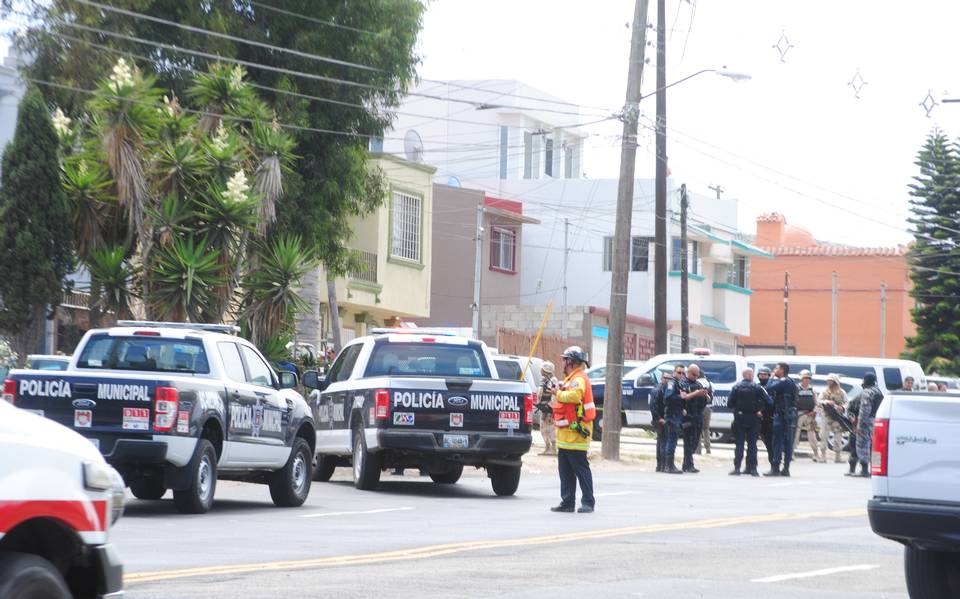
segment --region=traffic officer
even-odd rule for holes
[[[793,457],[793,444],[797,420],[797,385],[789,376],[789,365],[782,362],[775,367],[774,375],[778,380],[768,383],[767,390],[773,399],[774,407],[773,432],[773,456],[771,462],[771,470],[764,475],[790,477],[789,467]]]
[[[768,462],[772,468],[773,460],[772,446],[773,432],[773,418],[774,412],[772,399],[767,391],[767,387],[770,383],[771,373],[770,369],[763,365],[757,372],[758,384],[764,391],[766,401],[762,412],[760,437],[763,441],[768,458]]]
[[[675,454],[682,427],[684,408],[684,395],[683,386],[685,379],[685,367],[681,365],[675,365],[673,373],[673,377],[669,379],[664,389],[664,418],[661,423],[666,434],[664,450],[664,467],[662,472],[672,474],[682,474],[682,470],[677,468],[675,462]]]
[[[659,385],[651,395],[650,405],[652,420],[651,424],[656,434],[656,455],[657,461],[656,472],[663,472],[665,465],[665,448],[667,435],[665,429],[665,393],[666,387],[671,378],[670,372],[661,372],[661,380]]]
[[[708,391],[700,381],[701,373],[698,364],[692,363],[687,368],[684,395],[685,414],[683,422],[683,444],[684,458],[682,467],[684,472],[693,473],[700,472],[694,465],[694,454],[702,435],[703,419],[704,410],[707,404]]]
[[[735,443],[734,470],[728,474],[740,476],[745,440],[747,445],[746,468],[746,474],[753,476],[759,476],[757,469],[757,440],[760,429],[763,409],[766,403],[765,392],[753,379],[754,373],[752,369],[748,368],[742,372],[743,379],[732,388],[728,401],[728,406],[734,415],[733,429],[735,434]]]
[[[591,384],[584,370],[589,364],[586,352],[577,346],[571,346],[562,353],[562,361],[565,378],[560,386],[551,392],[554,397],[553,410],[557,432],[558,466],[561,490],[561,503],[550,510],[556,512],[574,512],[576,501],[576,488],[578,480],[581,490],[581,505],[576,511],[583,513],[593,513],[595,506],[592,475],[587,455],[591,443],[593,421],[596,416]]]

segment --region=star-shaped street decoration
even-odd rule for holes
[[[932,111],[938,104],[932,96],[932,92],[928,89],[928,93],[924,100],[919,104],[925,111],[927,118],[930,118]]]
[[[863,88],[867,83],[863,78],[858,68],[856,73],[848,84],[852,87],[854,92],[855,98],[860,99],[860,94]]]
[[[781,35],[778,41],[772,47],[777,50],[780,56],[780,61],[785,63],[785,58],[787,53],[789,49],[795,47],[789,41],[784,31],[782,31]]]

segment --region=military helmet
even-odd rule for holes
[[[761,366],[758,371],[758,375],[763,374],[771,375],[771,370],[770,368],[766,366]]]
[[[541,373],[552,376],[555,372],[555,366],[553,362],[549,361],[544,361],[541,366]]]
[[[562,358],[584,363],[588,367],[590,366],[587,353],[583,349],[578,346],[569,346],[562,354]]]

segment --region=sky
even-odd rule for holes
[[[929,118],[920,104],[929,92],[937,103],[945,97],[960,98],[960,72],[951,56],[957,53],[956,24],[960,22],[960,1],[920,0],[905,4],[859,0],[723,0],[666,0],[668,84],[700,70],[723,68],[751,75],[750,81],[737,83],[707,72],[667,90],[668,159],[673,178],[699,193],[713,195],[708,186],[722,185],[724,197],[739,199],[741,231],[753,234],[757,214],[774,211],[784,214],[788,223],[810,229],[818,239],[863,246],[887,246],[909,242],[908,201],[916,154],[935,126],[954,139],[960,137],[960,103],[936,105]],[[517,79],[584,108],[584,114],[614,113],[624,106],[633,0],[429,0],[420,42],[421,77],[428,79]],[[590,179],[618,177],[621,123],[612,121],[591,127],[584,171]],[[637,160],[637,177],[654,177],[654,137],[650,128],[643,128]],[[656,90],[654,31],[648,30],[647,67],[644,71],[644,94]],[[641,126],[650,126],[655,116],[654,97],[641,102]],[[774,47],[783,34],[791,46],[783,57]],[[850,82],[859,71],[864,83],[857,96]],[[651,1],[648,23],[656,25],[656,2]]]

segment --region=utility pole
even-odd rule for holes
[[[681,353],[687,353],[690,351],[689,344],[688,283],[688,253],[687,230],[688,198],[685,182],[681,187],[680,191],[681,195],[681,210],[680,223],[681,245],[681,273],[680,290],[681,312]]]
[[[667,353],[667,208],[666,189],[667,167],[666,144],[666,68],[665,54],[666,37],[665,0],[657,0],[658,11],[657,22],[657,81],[656,104],[656,171],[655,194],[655,283],[654,298],[655,350],[656,354]]]
[[[473,320],[472,324],[476,338],[481,340],[481,283],[482,261],[482,253],[483,247],[482,243],[483,233],[483,206],[481,202],[477,207],[477,214],[475,248],[474,281],[473,306]]]
[[[838,276],[835,270],[832,274],[832,289],[831,320],[831,339],[832,355],[837,357],[838,353]]]
[[[886,286],[885,282],[881,282],[880,293],[881,318],[880,329],[880,357],[885,358],[886,325]]]
[[[789,308],[789,272],[785,272],[783,293],[784,309],[784,335],[783,339],[784,343],[784,353],[786,354],[788,350],[788,330]]]
[[[636,0],[628,68],[626,100],[624,109],[620,173],[617,198],[616,222],[613,247],[607,365],[603,418],[602,455],[604,459],[619,460],[620,441],[623,361],[631,236],[639,106],[646,41],[648,0]]]
[[[725,191],[723,187],[719,185],[715,185],[717,186],[708,186],[708,188],[716,193],[717,200],[721,199],[721,194]]]
[[[567,265],[569,258],[569,247],[568,243],[569,225],[569,219],[564,217],[564,247],[562,273],[562,299],[561,328],[561,338],[566,338],[567,310],[567,295],[568,291],[567,280]]]

